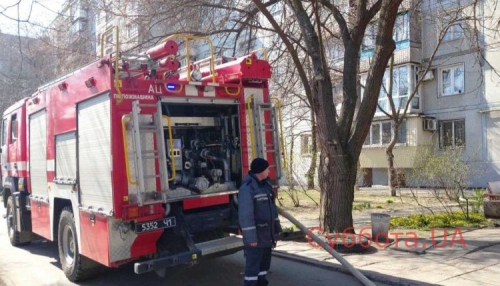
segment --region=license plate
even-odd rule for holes
[[[176,226],[176,218],[174,217],[169,217],[167,218],[161,219],[153,221],[146,222],[136,223],[135,228],[135,232],[138,233],[148,232],[157,230],[162,229],[174,227]]]

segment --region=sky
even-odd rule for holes
[[[0,0],[0,31],[3,33],[17,35],[30,36],[34,37],[54,20],[64,1],[65,0]]]

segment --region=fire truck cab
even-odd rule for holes
[[[258,57],[259,52],[219,62],[212,55],[207,59],[191,63],[188,58],[184,67],[178,63],[179,45],[195,40],[205,40],[211,46],[209,39],[185,35],[168,37],[157,46],[139,54],[111,53],[66,76],[40,87],[35,94],[16,103],[3,113],[1,157],[3,195],[9,238],[13,246],[27,245],[37,236],[57,242],[62,269],[70,281],[84,280],[102,266],[117,267],[135,260],[134,269],[137,274],[153,271],[164,274],[167,267],[182,264],[194,264],[205,258],[233,253],[243,248],[237,222],[237,191],[253,157],[264,157],[271,163],[271,177],[275,185],[280,177],[282,141],[279,137],[279,104],[271,104],[268,86],[271,69],[266,59]],[[120,50],[117,36],[115,52]]]

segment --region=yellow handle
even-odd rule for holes
[[[264,57],[264,60],[268,61],[266,60],[268,60],[267,51],[265,48],[259,48],[261,49],[257,49],[249,53],[251,54],[255,52],[259,52],[259,51],[263,53]]]
[[[132,115],[124,115],[122,118],[122,132],[124,148],[125,160],[126,172],[128,184],[137,185],[137,181],[133,181],[130,177],[130,171],[128,153],[127,135],[126,132],[126,120],[130,120],[131,116]]]
[[[280,126],[280,141],[282,150],[282,154],[284,166],[285,171],[287,168],[287,163],[285,153],[284,135],[283,130],[282,114],[281,101],[277,98],[271,98],[272,101],[275,101],[276,105],[277,105],[279,122]]]
[[[241,88],[242,87],[238,87],[238,90],[234,93],[230,92],[228,88],[229,87],[225,87],[225,89],[226,93],[232,96],[236,96],[239,95]]]
[[[172,162],[172,177],[168,178],[168,181],[172,181],[175,179],[176,173],[175,163],[174,154],[172,134],[172,129],[170,117],[163,115],[163,119],[164,118],[167,120],[168,130],[169,131],[170,155]]]
[[[117,100],[116,101],[117,104],[121,104],[123,100],[123,95],[121,91],[122,82],[119,78],[119,56],[120,52],[119,47],[120,49],[119,38],[119,30],[118,26],[112,26],[104,32],[101,36],[100,42],[101,48],[101,58],[105,57],[104,56],[104,43],[105,37],[106,35],[114,30],[116,30],[115,35],[116,39],[115,48],[115,55],[114,59],[115,67],[115,72],[114,86],[117,91],[119,96]]]
[[[253,99],[253,95],[251,95],[247,98],[246,102],[247,106],[247,114],[249,118],[250,133],[251,145],[252,154],[252,158],[254,158],[256,157],[254,133],[253,128],[253,122],[251,108],[251,100]]]

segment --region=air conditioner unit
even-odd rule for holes
[[[434,70],[429,70],[425,75],[424,77],[423,75],[422,81],[429,81],[434,79]]]
[[[428,118],[424,118],[423,125],[423,129],[426,131],[436,131],[437,129],[437,123],[436,119]]]

